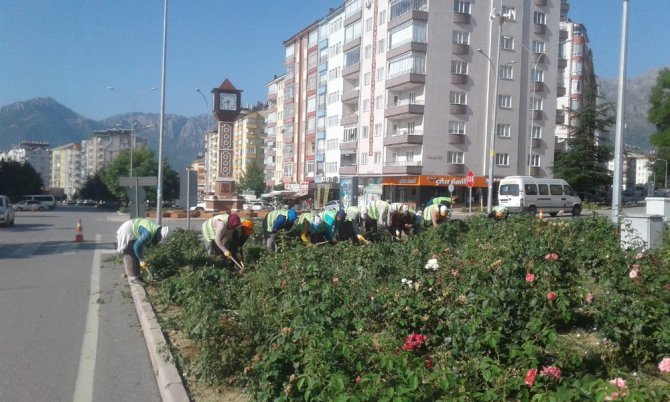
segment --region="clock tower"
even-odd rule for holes
[[[225,210],[229,211],[236,208],[241,208],[242,199],[235,194],[235,182],[233,178],[233,162],[234,154],[233,150],[234,142],[234,123],[240,113],[241,95],[241,90],[236,89],[232,83],[227,79],[217,88],[212,89],[214,109],[214,113],[218,121],[217,166],[217,175],[215,181],[215,196],[210,200],[206,200],[206,203],[212,202],[207,206],[216,210]]]

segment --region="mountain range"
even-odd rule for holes
[[[41,141],[48,142],[51,148],[86,139],[96,131],[117,128],[131,128],[131,120],[135,121],[136,135],[147,139],[150,147],[157,150],[159,139],[160,115],[145,113],[127,113],[113,116],[97,121],[85,118],[50,97],[45,97],[11,104],[0,108],[0,150],[8,150],[22,141]],[[164,154],[173,169],[180,170],[190,165],[204,150],[204,134],[208,128],[208,116],[203,115],[188,117],[166,113],[164,122],[165,126],[163,142],[164,146]],[[626,85],[626,129],[624,133],[624,144],[639,147],[642,151],[650,150],[649,137],[656,129],[646,121],[649,108],[649,97],[660,69],[653,69],[641,75],[628,79]],[[605,102],[616,102],[617,86],[618,79],[599,79],[600,94]],[[612,138],[615,131],[612,127]],[[211,128],[216,126],[211,122]]]

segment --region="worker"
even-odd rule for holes
[[[117,252],[125,254],[123,258],[125,271],[130,283],[143,286],[145,284],[140,277],[140,268],[145,269],[148,267],[147,263],[144,258],[144,251],[146,247],[161,244],[167,241],[170,232],[168,226],[162,226],[149,219],[141,218],[136,218],[127,221],[122,224],[117,231]]]
[[[400,239],[402,232],[404,228],[405,218],[408,213],[409,209],[408,205],[404,203],[396,202],[389,205],[387,216],[387,221],[386,226],[390,233],[398,239]]]
[[[367,204],[367,206],[363,207],[361,211],[361,218],[366,221],[366,229],[368,226],[375,227],[378,229],[383,228],[387,228],[388,226],[387,222],[390,205],[387,201],[379,200],[373,200]]]
[[[312,245],[312,237],[316,234],[318,225],[315,221],[316,215],[310,212],[304,212],[299,215],[296,222],[293,227],[292,232],[298,235],[305,245]]]
[[[279,209],[271,211],[267,214],[263,221],[263,230],[266,241],[266,246],[269,251],[276,251],[276,241],[280,231],[290,231],[297,218],[297,212],[292,208],[289,209]]]
[[[488,215],[488,218],[494,219],[497,221],[502,220],[506,220],[509,214],[509,211],[507,207],[501,206],[495,206],[492,210]]]
[[[225,244],[228,249],[232,253],[233,257],[239,264],[243,264],[244,258],[243,246],[246,242],[254,233],[254,223],[251,219],[241,218],[241,224],[234,230],[230,240]],[[238,267],[241,274],[243,268]]]
[[[332,209],[323,211],[317,214],[318,218],[316,224],[317,230],[317,234],[325,240],[336,244],[340,225],[346,220],[346,213],[342,210],[336,210]]]
[[[400,231],[406,235],[409,235],[417,233],[421,224],[423,223],[423,219],[420,213],[419,214],[412,208],[408,208],[407,213],[403,214],[400,220],[399,225]]]
[[[361,217],[361,209],[357,206],[348,206],[345,210],[346,217],[344,221],[341,225],[338,234],[339,240],[348,240],[350,239],[355,243],[359,242],[368,243],[370,242],[364,237],[363,233],[365,233],[365,222]]]
[[[439,196],[431,199],[427,202],[426,206],[431,205],[437,205],[441,204],[446,205],[450,210],[452,206],[452,199],[451,197],[443,196]]]
[[[202,233],[207,253],[212,256],[218,256],[223,255],[229,260],[233,257],[233,253],[225,246],[230,240],[235,230],[240,226],[241,222],[240,217],[236,214],[224,214],[216,215],[205,221],[202,225]]]
[[[423,217],[425,227],[436,227],[440,224],[446,221],[448,216],[448,207],[443,204],[433,204],[425,207],[422,215]]]

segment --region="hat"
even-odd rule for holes
[[[318,215],[314,215],[313,222],[314,225],[317,226],[321,224],[322,222],[322,220],[320,216]]]
[[[367,216],[367,209],[365,206],[361,208],[360,212],[361,218],[365,219]]]
[[[241,222],[240,217],[236,214],[232,214],[228,216],[227,227],[229,229],[234,229],[240,226]]]
[[[297,214],[295,210],[296,209],[290,208],[292,209],[289,209],[287,214],[287,218],[289,221],[293,221],[297,219]]]
[[[169,235],[171,234],[169,230],[168,226],[162,226],[160,230],[160,235],[161,237],[158,243],[159,244],[165,243],[167,240]]]
[[[252,220],[248,219],[243,219],[240,225],[242,231],[245,235],[249,235],[253,234],[254,230],[254,223]]]
[[[341,210],[337,212],[336,217],[336,221],[338,222],[342,222],[344,221],[346,217],[346,213],[343,211]]]
[[[406,204],[402,204],[401,210],[403,213],[407,213],[409,210],[409,206]]]
[[[448,210],[447,206],[443,205],[441,205],[439,209],[440,215],[442,216],[446,216],[448,211]]]

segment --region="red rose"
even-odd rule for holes
[[[525,279],[527,282],[532,283],[535,279],[535,275],[531,273],[527,273]]]
[[[355,381],[357,383],[359,383],[361,381],[361,377],[360,376],[356,376]]]
[[[543,366],[542,370],[539,374],[549,376],[556,378],[554,379],[560,379],[562,375],[561,369],[555,366]]]
[[[551,301],[555,301],[557,298],[557,294],[554,292],[548,292],[546,296],[547,299]]]
[[[531,388],[534,383],[537,372],[537,368],[533,368],[528,370],[525,376],[525,384]]]

